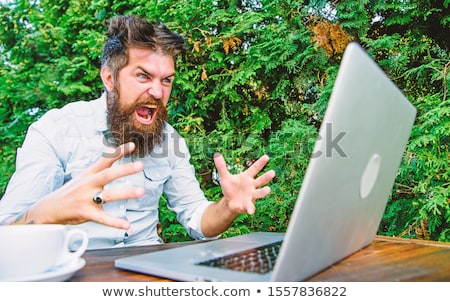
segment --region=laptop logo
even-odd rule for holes
[[[381,164],[381,156],[375,152],[369,160],[365,168],[361,178],[360,185],[360,196],[363,200],[364,199],[370,194],[377,180]]]

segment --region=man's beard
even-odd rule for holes
[[[161,144],[164,138],[163,131],[165,123],[168,117],[168,113],[166,108],[160,100],[155,100],[151,98],[142,99],[142,98],[130,106],[121,106],[120,101],[120,96],[116,93],[107,93],[107,120],[111,135],[114,140],[114,144],[119,145],[133,141],[136,147],[132,156],[141,158],[151,153],[155,147]],[[158,110],[154,119],[150,125],[144,125],[135,120],[135,112],[137,108],[143,105],[151,105],[157,105]]]

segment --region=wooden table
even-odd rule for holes
[[[445,281],[450,281],[450,244],[431,241],[404,239],[376,236],[374,242],[367,247],[357,252],[307,280],[319,282],[324,281]],[[153,246],[120,248],[112,249],[86,251],[83,257],[86,261],[86,266],[76,273],[69,281],[103,281],[119,282],[128,281],[172,281],[156,277],[122,270],[114,267],[114,259],[121,257],[170,248],[186,244],[194,244],[192,242],[174,243]]]

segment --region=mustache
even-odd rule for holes
[[[138,108],[144,106],[155,106],[158,108],[160,108],[164,106],[161,100],[160,99],[146,98],[140,97],[137,101],[130,105],[123,105],[115,103],[112,107],[122,113],[121,115],[130,115]]]

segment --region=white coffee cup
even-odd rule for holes
[[[0,281],[13,281],[25,277],[44,273],[78,261],[81,256],[86,250],[88,243],[88,236],[84,230],[75,228],[70,228],[64,225],[50,224],[37,224],[35,225],[8,225],[0,226]]]

